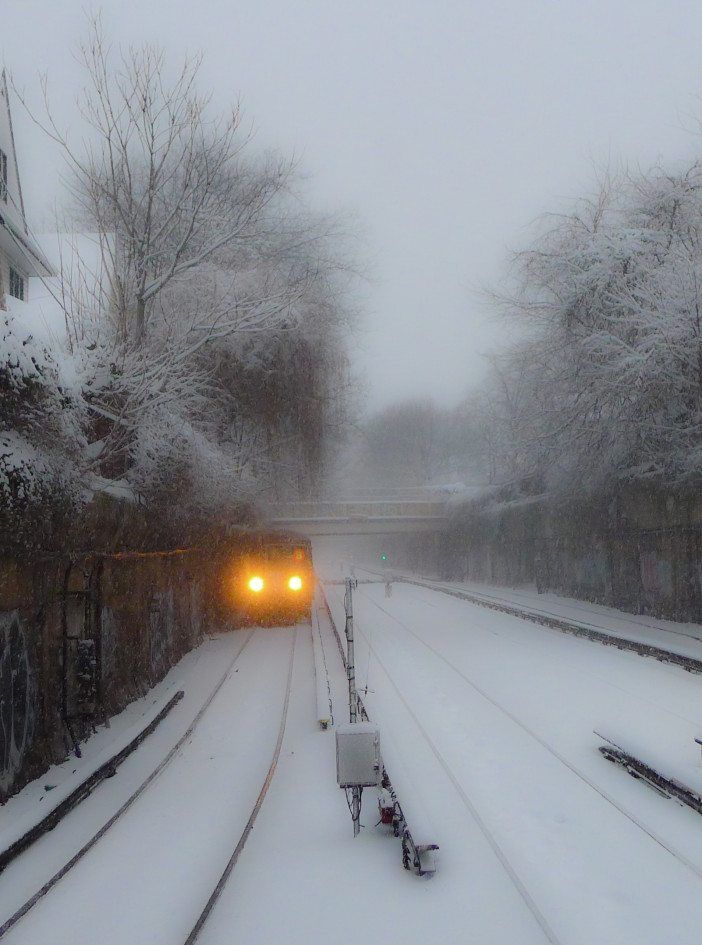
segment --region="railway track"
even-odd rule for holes
[[[552,661],[566,667],[572,672],[595,679],[608,687],[628,695],[637,700],[652,706],[665,713],[697,727],[700,719],[680,714],[669,707],[613,681],[606,676],[584,669],[578,659],[551,656]],[[529,648],[529,644],[524,640],[523,636],[515,636],[509,633],[501,632],[482,625],[476,622],[473,626],[477,629],[490,634],[509,644],[516,646]],[[416,597],[417,602],[425,606],[436,608],[436,604],[431,603],[424,598]],[[667,670],[662,667],[663,671],[674,672],[674,670]]]
[[[494,698],[450,660],[397,617],[365,593],[360,595],[380,610],[444,664],[478,695],[501,713],[609,804],[664,850],[694,874],[697,878],[702,879],[702,868],[692,861],[645,824],[634,814],[602,788],[583,771],[562,755],[559,751]],[[394,689],[396,686],[357,618],[356,623],[357,631],[363,636],[370,650],[389,679]]]
[[[702,642],[702,634],[691,633],[645,622],[637,619],[634,615],[626,615],[619,613],[610,613],[607,618],[621,624],[627,624],[647,630],[655,630],[671,635]],[[528,610],[537,614],[558,618],[564,616],[554,611],[550,611],[541,607],[534,607],[514,597],[510,598],[481,591],[470,591],[477,596],[483,598],[517,606],[522,605]],[[568,601],[568,609],[592,616],[592,609],[586,605],[575,601]],[[584,619],[575,621],[591,628],[612,632],[608,627]],[[437,588],[445,584],[443,582],[437,582]],[[432,583],[428,581],[427,586]]]
[[[526,884],[499,843],[493,832],[483,818],[449,763],[417,715],[387,666],[370,641],[368,636],[356,620],[355,625],[356,630],[363,638],[389,682],[391,687],[410,716],[426,744],[453,786],[461,802],[475,823],[536,923],[543,933],[545,940],[553,945],[562,945],[561,941],[530,892]]]
[[[395,581],[428,589],[490,609],[533,622],[549,628],[623,650],[634,652],[641,656],[678,666],[691,673],[702,673],[702,660],[654,645],[619,636],[601,625],[584,621],[574,622],[554,613],[534,608],[527,608],[516,605],[514,600],[472,591],[465,591],[437,583],[401,575],[392,575]],[[693,635],[658,627],[652,628],[696,640],[700,639]],[[383,573],[363,568],[358,568],[372,574],[378,574],[388,579]]]
[[[285,732],[290,698],[297,633],[297,627],[293,635],[287,677],[286,689],[276,743],[270,765],[249,818],[219,879],[212,893],[204,906],[184,944],[185,945],[194,945],[221,895],[237,863],[256,820],[273,778],[278,762]]]
[[[129,796],[119,808],[62,867],[16,910],[0,924],[0,939],[7,935],[31,910],[44,897],[90,852],[118,821],[137,801],[173,760],[195,731],[224,684],[231,676],[236,664],[257,631],[251,630],[244,640],[181,737],[152,771]],[[186,941],[187,945],[195,941],[234,866],[250,832],[273,776],[282,744],[290,693],[293,661],[297,631],[295,631],[291,649],[286,692],[274,758],[258,797],[256,804],[222,877]]]

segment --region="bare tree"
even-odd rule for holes
[[[301,209],[299,195],[291,191],[294,163],[275,154],[256,153],[237,106],[224,118],[212,118],[209,97],[198,92],[200,58],[188,60],[172,75],[163,51],[149,45],[125,51],[109,47],[97,17],[80,52],[88,82],[78,105],[91,134],[75,143],[52,116],[46,79],[43,83],[46,117],[39,122],[63,151],[69,170],[69,187],[79,225],[98,235],[101,278],[90,281],[80,269],[63,283],[62,302],[83,383],[83,397],[93,417],[86,454],[87,470],[97,485],[123,480],[144,495],[160,484],[166,494],[178,488],[216,503],[224,491],[203,488],[215,476],[229,491],[254,493],[271,481],[271,468],[281,462],[311,471],[321,459],[320,444],[343,393],[343,331],[349,326],[348,269],[337,246],[342,229],[334,218],[325,219]]]

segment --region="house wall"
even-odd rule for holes
[[[0,147],[7,156],[7,194],[5,198],[0,197],[0,216],[11,221],[25,234],[27,230],[23,207],[21,184],[12,127],[8,89],[4,73],[0,77]],[[0,248],[0,304],[1,306],[3,293],[9,293],[9,261]],[[18,266],[13,267],[25,278],[25,301],[29,296],[29,280],[27,271]]]
[[[25,230],[22,206],[21,188],[13,137],[7,88],[4,75],[0,75],[0,147],[8,157],[8,195],[6,200],[0,199],[0,214],[9,216],[15,224]]]
[[[0,305],[4,289],[5,293],[9,294],[9,284],[10,286],[9,276],[10,264],[0,249]],[[30,280],[26,273],[14,266],[14,268],[25,278],[25,292],[24,301],[28,301],[30,297]]]

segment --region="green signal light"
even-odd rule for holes
[[[386,561],[387,559],[387,554],[384,553],[380,555],[382,561]]]

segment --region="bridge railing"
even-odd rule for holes
[[[434,518],[444,516],[447,507],[443,501],[431,500],[378,500],[367,501],[319,502],[302,502],[278,504],[269,507],[268,512],[269,518],[284,520],[378,518]]]

